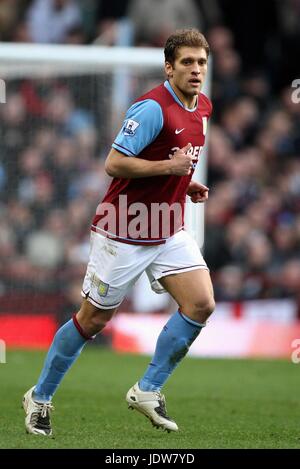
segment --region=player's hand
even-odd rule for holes
[[[192,180],[189,185],[187,193],[190,196],[193,203],[198,203],[205,202],[208,198],[208,194],[209,188],[202,184],[198,182]]]
[[[172,164],[171,172],[173,175],[182,176],[188,175],[191,173],[192,165],[193,165],[192,156],[188,154],[188,152],[191,147],[191,143],[188,143],[187,145],[180,149],[175,152],[171,160],[170,161],[171,166]]]

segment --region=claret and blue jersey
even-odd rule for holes
[[[137,156],[158,137],[165,124],[164,113],[160,103],[152,98],[148,98],[146,94],[133,104],[127,112],[125,121],[123,126],[112,145],[113,148],[128,156]],[[181,115],[183,119],[179,121],[179,125],[174,130],[175,136],[182,134],[182,139],[179,137],[176,138],[176,142],[183,141],[182,146],[186,145],[188,136],[186,127],[186,113],[194,113],[198,108],[198,104],[194,109],[189,109],[184,106],[176,95],[168,81],[165,81],[164,86],[169,92],[173,98],[173,103],[178,105],[187,112]],[[199,101],[203,100],[203,103],[198,103],[203,105],[203,111],[211,106],[210,101],[201,93]],[[210,114],[203,113],[202,132],[205,137],[207,125],[207,119]],[[177,107],[173,106],[172,113]],[[201,135],[201,128],[199,133]]]
[[[194,165],[190,175],[186,176],[160,176],[149,178],[142,178],[128,179],[114,178],[102,202],[112,204],[116,209],[116,213],[120,213],[119,208],[120,195],[126,195],[128,207],[136,202],[143,203],[150,210],[152,204],[161,204],[166,203],[170,206],[175,203],[179,203],[182,208],[180,220],[173,220],[170,235],[182,228],[184,224],[184,208],[186,193],[200,154],[204,145],[208,119],[211,115],[212,107],[210,100],[203,94],[199,94],[197,105],[192,110],[185,107],[174,92],[169,82],[165,82],[142,96],[129,108],[123,125],[112,146],[121,153],[129,157],[137,157],[148,160],[157,161],[171,158],[178,148],[182,148],[190,142],[192,146],[188,152],[193,156]],[[151,222],[149,218],[148,232],[140,239],[133,239],[128,235],[120,236],[117,223],[115,233],[107,232],[106,227],[103,223],[105,217],[100,204],[92,225],[92,229],[125,242],[152,244],[157,244],[165,241],[159,229],[159,236],[152,237],[151,232]],[[131,215],[126,213],[129,224]]]

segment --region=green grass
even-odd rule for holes
[[[54,438],[47,438],[25,434],[24,413],[21,407],[21,398],[24,392],[35,383],[43,362],[45,353],[22,351],[7,351],[7,364],[0,364],[0,448],[157,448],[300,448],[300,437],[299,366],[286,361],[222,360],[186,358],[164,388],[167,399],[168,413],[176,420],[181,430],[177,433],[167,433],[154,429],[148,420],[139,413],[128,411],[124,398],[128,389],[141,375],[149,360],[147,357],[117,354],[101,348],[91,347],[86,349],[65,378],[54,400],[55,410],[53,414]]]

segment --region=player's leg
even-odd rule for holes
[[[127,401],[130,407],[135,408],[149,417],[154,426],[161,427],[168,431],[178,431],[177,425],[167,414],[164,396],[160,392],[161,388],[188,351],[190,346],[198,336],[207,319],[214,309],[214,304],[211,281],[208,271],[203,269],[165,277],[160,280],[163,286],[172,296],[180,307],[170,318],[162,330],[158,338],[154,355],[143,377],[127,392]]]
[[[79,312],[58,330],[46,357],[45,363],[37,383],[24,395],[23,404],[26,414],[25,425],[28,432],[50,436],[52,432],[50,420],[51,400],[53,395],[68,369],[76,359],[89,339],[103,328],[113,314],[119,303],[108,295],[107,283],[103,282],[102,272],[105,264],[109,269],[110,263],[107,251],[103,249],[106,245],[106,239],[91,233],[91,242],[90,256],[84,281],[82,294],[84,298]]]
[[[36,386],[30,389],[24,396],[24,407],[27,414],[26,421],[26,427],[28,432],[46,435],[51,434],[49,412],[51,405],[51,399],[60,382],[67,371],[79,355],[82,349],[88,340],[103,329],[121,303],[128,290],[154,258],[158,249],[156,246],[151,249],[144,250],[139,246],[124,245],[92,232],[90,257],[83,285],[82,294],[85,298],[79,312],[57,332],[49,351],[41,374]]]
[[[102,310],[96,307],[85,299],[82,303],[81,307],[78,313],[57,331],[47,355],[43,369],[39,378],[33,394],[34,399],[40,402],[47,402],[51,400],[60,382],[67,371],[80,354],[86,343],[102,330],[113,315],[116,309]]]
[[[214,310],[215,306],[213,288],[210,276],[209,271],[205,269],[198,269],[164,277],[159,280],[162,285],[175,300],[183,314],[190,319],[199,323],[205,323]]]
[[[158,292],[164,290],[168,291],[178,304],[180,309],[172,315],[158,337],[154,356],[143,377],[127,393],[127,401],[131,407],[135,408],[149,417],[155,425],[168,430],[178,430],[177,425],[168,417],[166,413],[164,396],[160,395],[160,390],[170,375],[186,354],[190,346],[199,334],[207,319],[214,309],[213,289],[208,269],[196,243],[186,234],[182,232],[166,243],[166,248],[147,271],[153,289]]]
[[[52,407],[51,401],[53,396],[64,376],[71,366],[79,356],[84,346],[90,339],[102,330],[113,315],[116,309],[109,309],[105,310],[97,308],[85,299],[78,313],[58,330],[56,333],[51,346],[46,357],[44,365],[36,386],[32,387],[24,396],[23,400],[23,404],[26,415],[25,423],[26,429],[29,433],[39,434],[50,436],[52,433],[50,417],[50,411]]]
[[[187,353],[190,346],[198,336],[207,319],[213,311],[215,306],[214,302],[212,286],[208,270],[201,269],[165,277],[159,280],[163,286],[171,295],[179,305],[179,309],[170,318],[159,335],[154,356],[145,374],[140,381],[140,388],[145,391],[159,391],[173,371]]]

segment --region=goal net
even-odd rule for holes
[[[104,170],[104,162],[112,142],[122,125],[126,109],[138,97],[164,80],[162,49],[125,48],[108,48],[96,46],[64,46],[21,44],[0,44],[0,77],[5,85],[1,90],[7,94],[0,104],[1,125],[0,158],[0,214],[0,254],[1,258],[0,287],[2,294],[8,294],[10,301],[17,296],[23,307],[22,295],[31,295],[31,309],[39,292],[43,294],[44,307],[46,295],[62,293],[72,305],[75,290],[79,292],[85,270],[89,247],[89,227],[97,206],[104,194],[110,181]],[[203,207],[187,203],[186,214],[186,225],[201,247],[203,243]],[[195,178],[205,182],[205,155],[204,151]],[[36,308],[41,307],[36,300]]]

